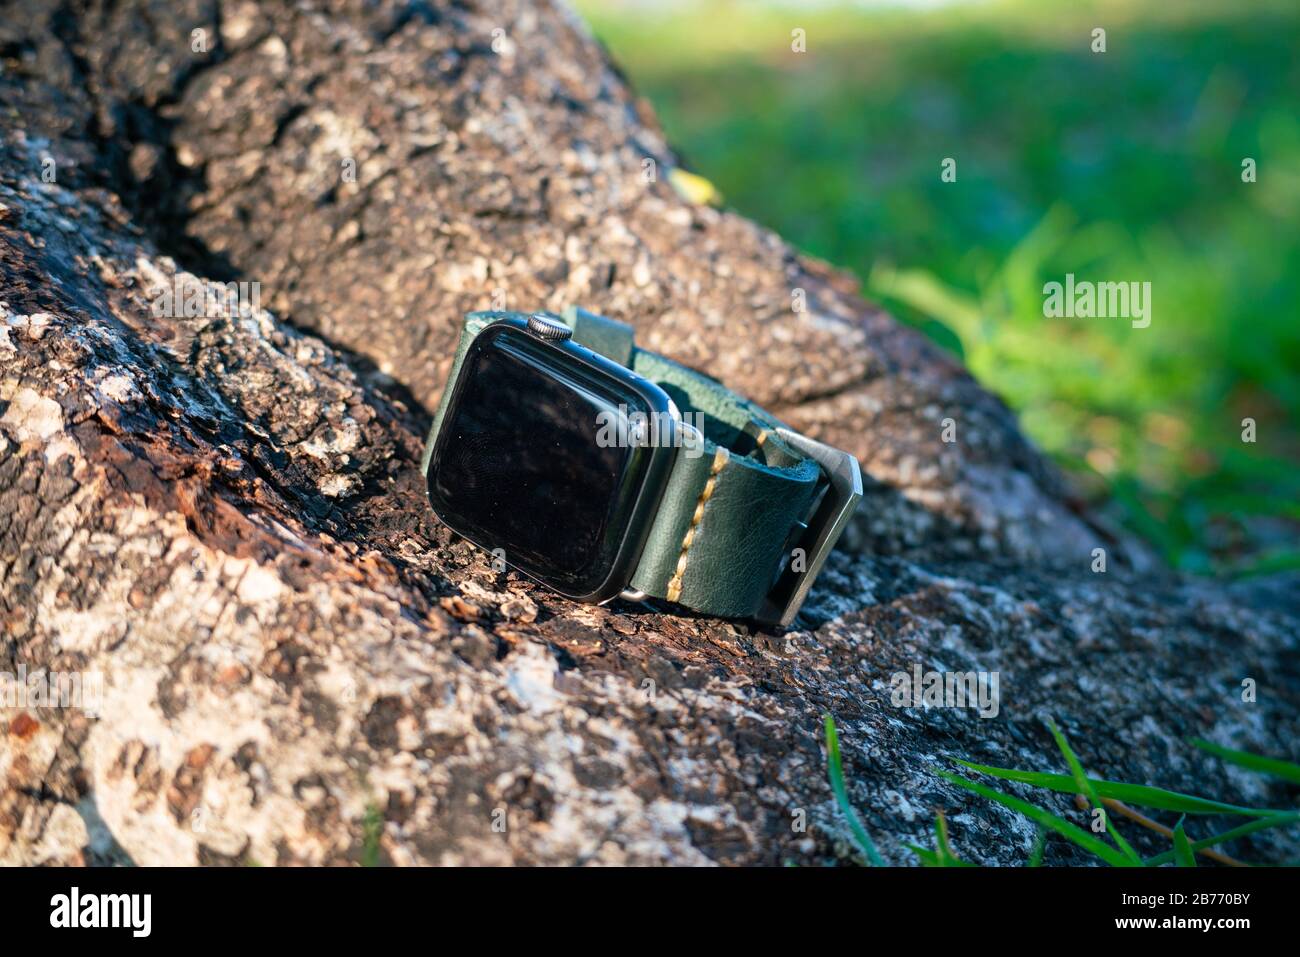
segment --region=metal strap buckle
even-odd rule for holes
[[[779,426],[775,431],[789,446],[818,462],[829,485],[791,548],[801,548],[805,555],[804,571],[795,571],[789,562],[785,563],[756,618],[761,622],[787,626],[793,621],[834,546],[847,525],[861,499],[863,490],[859,463],[852,455]]]

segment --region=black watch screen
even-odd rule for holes
[[[655,412],[638,389],[504,322],[482,332],[467,349],[431,458],[427,480],[431,502],[438,517],[455,531],[488,550],[502,549],[505,562],[569,596],[589,596],[614,587],[610,577],[616,576],[633,511],[645,481],[652,450],[627,442],[609,441],[610,430],[601,428],[614,419]]]

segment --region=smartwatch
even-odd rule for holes
[[[799,434],[714,379],[635,345],[631,326],[573,307],[562,314],[479,311],[468,315],[421,462],[432,509],[443,525],[565,598],[587,602],[662,599],[706,615],[787,626],[793,619],[862,496],[860,468],[854,456]]]

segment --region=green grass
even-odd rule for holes
[[[945,781],[1019,813],[1036,825],[1036,836],[1025,866],[1041,866],[1048,832],[1058,834],[1108,864],[1123,867],[1159,866],[1172,863],[1181,867],[1196,867],[1195,854],[1262,830],[1300,825],[1300,812],[1276,810],[1251,809],[1209,799],[1190,796],[1150,786],[1111,782],[1090,778],[1054,721],[1048,721],[1048,728],[1071,771],[1071,775],[995,768],[957,760],[958,765],[994,777],[1039,786],[1051,791],[1085,795],[1092,810],[1107,813],[1101,797],[1121,800],[1128,805],[1181,812],[1172,832],[1172,849],[1144,860],[1106,819],[1103,831],[1116,844],[1116,848],[1063,817],[1023,799],[946,770],[936,768],[934,773]],[[848,823],[855,842],[874,866],[884,864],[875,846],[862,825],[848,797],[842,769],[838,733],[831,714],[823,718],[827,749],[828,776],[840,811]],[[952,846],[946,817],[942,809],[936,811],[934,850],[906,844],[925,867],[966,867],[975,865],[961,859]],[[1256,772],[1290,779],[1289,775],[1300,767],[1288,762],[1224,748],[1198,740],[1194,743],[1224,760]],[[1248,814],[1256,819],[1205,840],[1191,841],[1183,826],[1187,814]]]
[[[1180,820],[1174,830],[1173,840],[1175,861],[1179,867],[1196,867],[1195,854],[1184,830],[1183,821]]]
[[[1054,721],[1049,721],[1049,729],[1066,760],[1079,793],[1086,796],[1090,806],[1103,824],[1106,832],[1130,862],[1140,866],[1143,862],[1117,829],[1112,829],[1107,810],[1089,780],[1080,762]]]
[[[1137,866],[1138,862],[1134,862],[1085,830],[1059,816],[1019,798],[943,770],[936,770],[937,775],[955,785],[1016,811],[1040,826],[1054,831],[1113,866]]]
[[[935,824],[936,846],[933,851],[910,844],[906,846],[915,853],[926,867],[971,867],[976,866],[959,858],[951,845],[946,817],[940,810],[936,815]]]
[[[372,803],[367,805],[362,823],[363,833],[363,839],[360,864],[364,867],[378,867],[381,862],[381,848],[380,843],[382,836],[384,824],[383,816],[377,805]]]
[[[1026,866],[1031,867],[1040,867],[1045,850],[1047,833],[1045,829],[1037,825],[1035,837]]]
[[[1102,797],[1118,800],[1134,805],[1183,813],[1249,816],[1285,813],[1275,809],[1248,808],[1170,791],[1156,787],[1095,779],[1088,780],[1089,785]],[[1006,780],[1029,784],[1061,793],[1079,794],[1084,793],[1071,775],[1000,768],[962,761],[956,763],[976,772]]]
[[[1290,814],[1281,814],[1255,820],[1205,840],[1191,842],[1191,848],[1195,853],[1259,831],[1276,827],[1293,825],[1300,821],[1300,814],[1292,813]],[[1172,850],[1151,858],[1146,861],[1148,866],[1157,866],[1176,861],[1176,850]]]
[[[829,780],[838,805],[849,826],[852,837],[871,865],[880,867],[884,864],[873,842],[858,818],[848,797],[841,764],[841,759],[836,726],[831,716],[828,714],[824,716],[824,729],[827,745],[827,763]]]
[[[690,167],[718,185],[728,205],[772,227],[806,251],[858,272],[868,294],[963,358],[977,376],[1017,408],[1026,430],[1068,470],[1091,498],[1110,500],[1133,527],[1184,570],[1247,573],[1300,567],[1300,429],[1300,58],[1300,8],[1294,2],[1008,3],[914,11],[825,8],[797,13],[761,5],[673,5],[661,11],[579,0],[600,36],[659,115]],[[1125,320],[1045,319],[1042,286],[1069,273],[1093,281],[1151,281],[1153,312],[1150,328],[1135,329]],[[1089,51],[1090,31],[1107,27],[1107,53]],[[807,53],[790,52],[790,30],[807,30]],[[1241,182],[1242,157],[1257,160],[1257,183]],[[940,162],[957,159],[957,182],[940,182]],[[1257,443],[1240,440],[1245,416],[1257,420]]]
[[[1191,741],[1194,745],[1228,762],[1257,772],[1271,775],[1300,785],[1300,766],[1294,763],[1221,746],[1198,738]]]

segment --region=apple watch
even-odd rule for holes
[[[449,378],[433,422],[421,465],[433,511],[448,528],[555,592],[581,602],[663,599],[707,615],[789,626],[862,496],[861,476],[855,457],[797,433],[714,379],[635,345],[631,326],[572,307],[562,317],[549,313],[477,312],[467,315]]]

